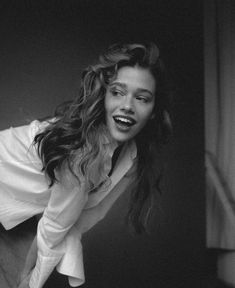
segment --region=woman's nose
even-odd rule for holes
[[[127,95],[128,96],[123,97],[123,100],[121,110],[123,111],[134,113],[134,109],[133,100],[131,96]]]

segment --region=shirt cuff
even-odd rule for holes
[[[82,285],[85,281],[84,269],[83,260],[83,252],[81,240],[81,233],[75,228],[77,227],[72,227],[66,236],[64,240],[64,250],[65,252],[59,263],[56,268],[57,271],[62,274],[68,276],[68,278],[70,286],[75,287]]]
[[[53,249],[51,249],[45,244],[43,240],[40,236],[40,233],[38,233],[37,238],[38,248],[37,259],[36,264],[32,272],[32,274],[29,283],[29,287],[32,288],[39,288],[43,287],[44,284],[56,266],[58,264],[64,253],[64,246],[63,241],[59,244]]]
[[[43,287],[44,284],[60,260],[63,254],[61,253],[51,253],[51,255],[45,256],[38,252],[38,255],[36,265],[34,269],[33,270],[29,283],[29,287],[32,288],[39,288]]]

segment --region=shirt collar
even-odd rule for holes
[[[118,146],[118,144],[116,140],[112,139],[108,131],[104,134],[103,143],[103,144],[108,151],[109,156],[112,157],[113,154],[115,150]],[[134,139],[132,139],[128,141],[122,147],[128,150],[129,150],[129,154],[132,160],[133,160],[136,158],[137,154],[137,148],[136,143]]]

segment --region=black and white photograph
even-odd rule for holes
[[[235,2],[230,0],[19,0],[0,0],[0,288],[67,288],[72,287],[93,288],[235,288],[235,80]]]

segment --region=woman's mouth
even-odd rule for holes
[[[127,116],[117,115],[118,116],[113,116],[114,122],[115,122],[118,129],[124,131],[125,131],[129,130],[132,126],[136,124],[136,120],[131,117]]]

